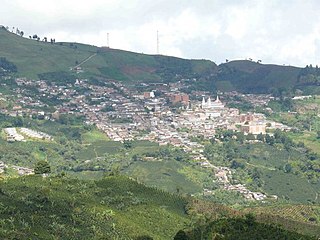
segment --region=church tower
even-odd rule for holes
[[[203,110],[204,107],[205,109],[206,102],[205,101],[205,97],[203,97],[201,106]]]

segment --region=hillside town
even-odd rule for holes
[[[1,112],[13,116],[28,116],[32,118],[45,119],[54,121],[59,119],[60,115],[65,114],[80,115],[85,117],[87,124],[93,124],[105,132],[112,140],[121,141],[139,138],[158,142],[161,144],[170,143],[174,145],[179,145],[190,136],[200,135],[209,138],[214,136],[216,129],[224,129],[244,132],[246,134],[265,134],[268,129],[291,130],[288,126],[269,120],[261,113],[240,113],[239,109],[227,107],[222,98],[226,97],[240,95],[254,105],[264,106],[273,98],[269,95],[262,95],[254,96],[250,94],[246,95],[233,92],[213,96],[208,92],[193,91],[190,95],[179,91],[183,87],[183,83],[175,84],[158,84],[154,85],[143,83],[144,89],[153,88],[155,90],[143,91],[129,88],[118,82],[110,81],[103,86],[92,84],[86,79],[77,79],[74,83],[63,84],[49,83],[43,80],[34,81],[23,78],[16,78],[17,87],[15,91],[16,95],[15,104],[11,110],[1,108]],[[37,95],[29,91],[31,87],[36,89]],[[54,106],[50,106],[50,100],[55,102]],[[2,96],[4,100],[10,96]]]
[[[265,106],[273,98],[269,95],[246,95],[235,92],[221,93],[213,96],[208,92],[193,91],[190,95],[180,91],[184,86],[183,82],[168,84],[163,83],[155,84],[142,84],[142,88],[129,88],[116,81],[110,81],[105,84],[96,85],[85,79],[78,79],[73,83],[64,84],[50,83],[44,80],[29,80],[25,78],[18,78],[14,81],[17,83],[15,104],[12,109],[2,108],[0,112],[12,116],[19,116],[57,121],[64,115],[73,115],[85,117],[85,124],[94,125],[108,136],[112,141],[139,140],[146,140],[156,142],[160,145],[170,144],[180,148],[189,153],[198,164],[205,168],[212,168],[215,174],[216,180],[221,184],[223,188],[232,191],[237,191],[247,199],[256,200],[263,200],[268,197],[262,193],[249,191],[243,184],[231,184],[232,174],[232,169],[212,165],[203,154],[204,146],[192,139],[196,136],[201,136],[207,139],[214,138],[217,130],[222,129],[235,131],[253,135],[264,134],[273,129],[290,130],[288,126],[267,119],[264,114],[247,112],[243,113],[237,108],[228,107],[223,99],[236,96],[244,98],[255,106]],[[25,141],[29,138],[47,140],[52,141],[52,137],[45,133],[25,128],[4,128],[8,141]],[[2,94],[1,98],[6,101],[11,98]],[[211,192],[204,189],[204,195]],[[54,101],[54,105],[49,103]]]

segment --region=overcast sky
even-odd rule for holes
[[[160,54],[186,58],[207,59],[214,61],[218,64],[226,60],[251,58],[256,61],[261,59],[263,63],[272,63],[301,66],[308,64],[320,64],[320,1],[316,0],[91,0],[87,1],[75,0],[0,0],[0,25],[12,27],[17,27],[25,32],[26,36],[37,34],[43,37],[54,38],[58,41],[72,41],[101,46],[107,46],[107,33],[109,33],[109,44],[111,48],[115,48],[150,54],[157,54],[157,29],[159,32],[159,48]]]

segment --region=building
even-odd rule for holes
[[[155,96],[154,92],[152,91],[150,92],[144,92],[144,97],[145,99],[154,98]]]
[[[254,121],[254,115],[250,113],[245,113],[247,114],[240,114],[239,119],[240,123],[250,122]]]
[[[186,94],[174,94],[170,95],[170,100],[173,104],[180,103],[184,104],[185,105],[189,104],[189,96]]]
[[[212,102],[210,96],[206,102],[205,97],[203,97],[201,105],[201,108],[204,109],[217,110],[222,109],[224,108],[224,104],[220,101],[218,94],[216,100]]]
[[[247,124],[245,124],[240,127],[240,130],[246,134],[252,134],[256,135],[261,134],[266,134],[266,125],[262,123],[258,122],[250,122]]]

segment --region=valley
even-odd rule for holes
[[[2,221],[0,235],[4,238],[48,238],[69,239],[86,236],[88,240],[104,237],[123,239],[176,239],[176,234],[184,234],[193,239],[200,233],[212,237],[212,233],[221,234],[220,226],[230,229],[230,234],[253,225],[252,236],[264,228],[297,239],[315,239],[320,236],[320,202],[319,107],[318,82],[309,82],[310,74],[318,75],[317,70],[261,64],[250,61],[234,61],[219,65],[207,60],[189,60],[157,55],[146,55],[74,43],[46,43],[23,38],[0,28],[0,87],[0,140],[1,182],[0,197]],[[276,81],[279,77],[286,79],[281,84]],[[233,229],[230,225],[239,225],[239,229]],[[17,217],[9,217],[13,212]],[[287,82],[291,87],[285,89]]]

